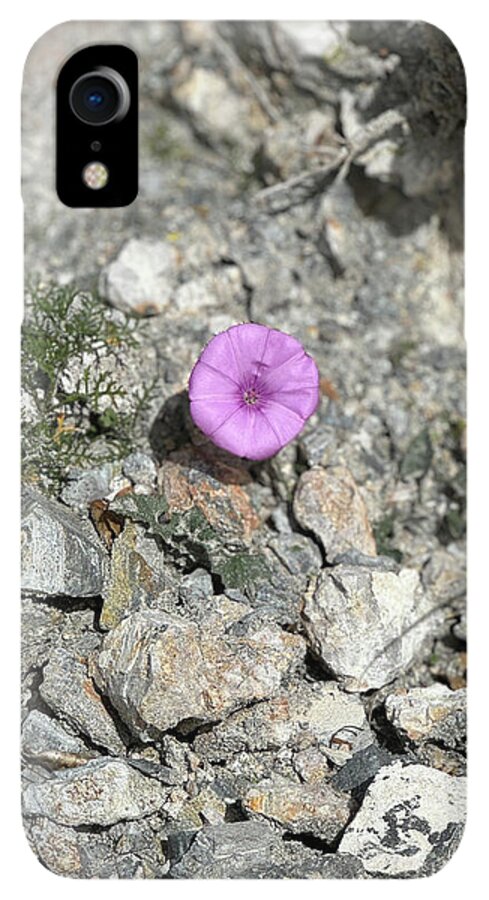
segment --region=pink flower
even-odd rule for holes
[[[257,324],[243,324],[233,326],[211,339],[202,352],[191,373],[189,385],[190,411],[195,424],[218,446],[238,456],[259,460],[272,456],[299,434],[307,420],[316,410],[319,400],[319,373],[316,365],[297,339],[278,330]]]

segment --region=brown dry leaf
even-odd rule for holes
[[[104,500],[95,500],[89,505],[90,517],[99,535],[109,550],[111,549],[114,539],[121,533],[124,523],[124,518],[120,515],[110,510],[108,501]]]

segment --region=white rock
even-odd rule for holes
[[[341,45],[346,31],[346,23],[334,23],[306,21],[284,21],[277,24],[278,29],[287,37],[299,57],[323,60],[335,53]]]
[[[169,243],[147,239],[131,239],[125,244],[117,257],[103,271],[100,278],[99,290],[115,307],[127,312],[135,312],[142,315],[160,313],[170,304],[177,275],[177,254],[175,248]]]
[[[96,760],[74,770],[63,770],[40,784],[29,784],[24,793],[24,813],[28,816],[33,815],[46,816],[59,824],[74,826],[88,824],[106,826],[122,820],[138,819],[155,812],[162,807],[169,793],[157,780],[144,776],[122,760],[103,760]]]
[[[314,652],[333,673],[347,690],[364,691],[383,686],[407,669],[425,648],[432,635],[438,619],[422,589],[418,573],[411,569],[403,569],[399,573],[380,571],[361,566],[338,565],[321,573],[315,590],[306,596],[303,613],[305,628]]]
[[[429,686],[400,691],[389,695],[385,702],[386,717],[401,734],[410,740],[418,742],[431,739],[441,742],[449,746],[454,746],[465,741],[466,697],[466,690],[462,689],[454,691],[442,684],[434,684]]]
[[[381,769],[368,789],[359,812],[346,830],[339,846],[339,851],[352,854],[361,860],[366,870],[372,874],[394,877],[417,874],[424,865],[429,865],[434,856],[442,862],[450,856],[465,819],[466,811],[465,791],[467,779],[452,777],[441,771],[420,765],[403,766],[401,761]]]

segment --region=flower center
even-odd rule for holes
[[[259,399],[256,390],[252,388],[244,391],[243,398],[246,404],[251,405],[255,405]]]

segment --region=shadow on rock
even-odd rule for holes
[[[233,455],[215,445],[196,427],[191,418],[188,391],[184,390],[167,399],[157,415],[150,430],[149,438],[152,449],[159,463],[168,460],[199,471],[225,485],[249,483],[252,479],[251,467],[256,476],[257,463]]]

